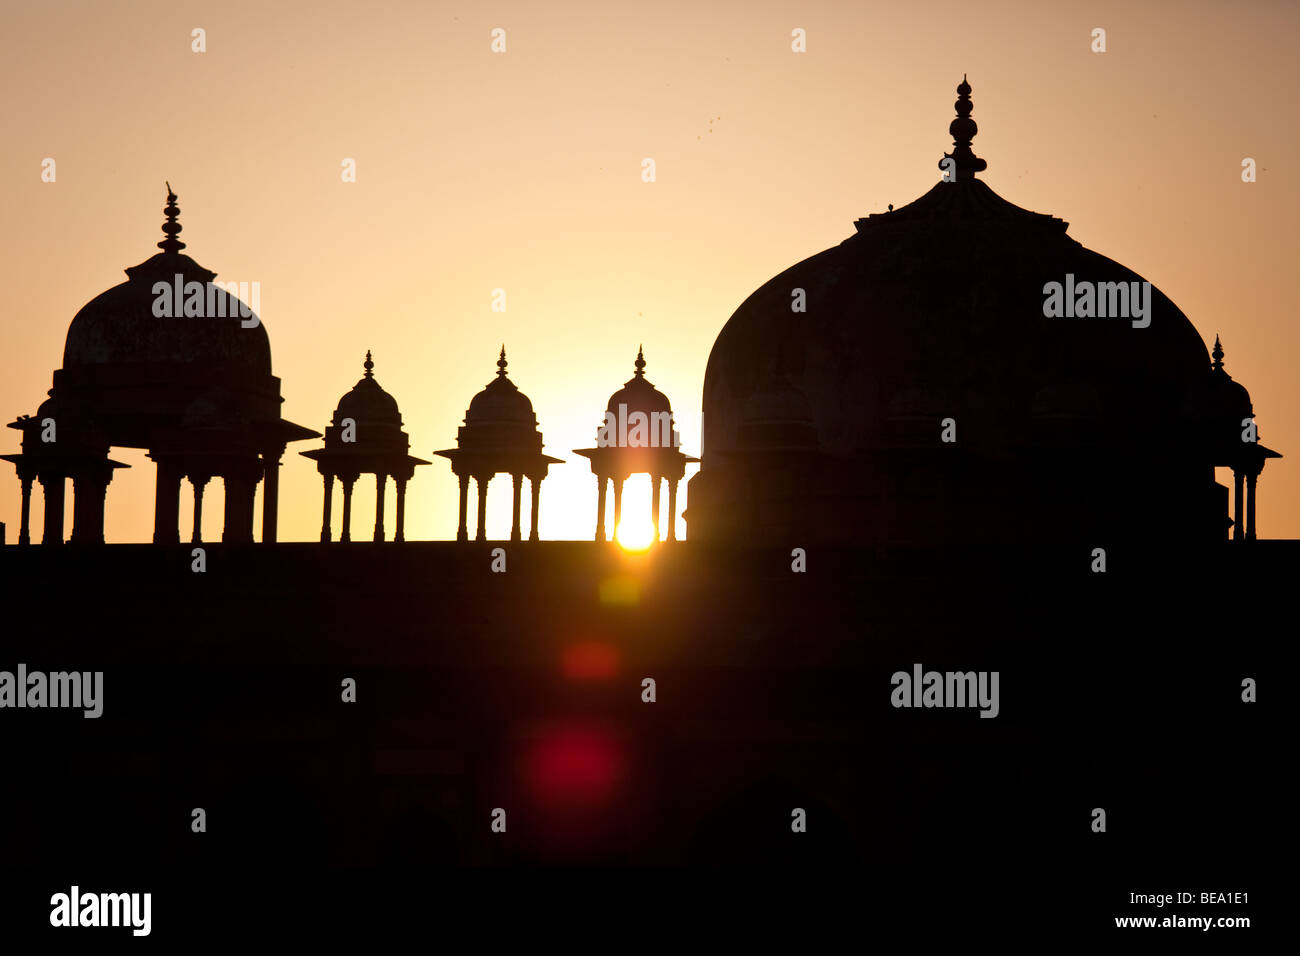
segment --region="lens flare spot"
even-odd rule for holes
[[[562,672],[566,678],[577,680],[598,680],[609,679],[617,676],[619,670],[620,656],[617,648],[610,644],[598,641],[589,641],[568,646],[564,649],[562,657]]]
[[[530,775],[533,788],[540,804],[545,807],[596,807],[608,803],[618,791],[623,774],[624,759],[620,744],[606,733],[586,728],[574,728],[555,732],[538,741],[531,754]]]
[[[635,606],[640,602],[641,584],[637,578],[630,575],[615,575],[604,579],[599,583],[599,600],[603,605],[612,606]]]

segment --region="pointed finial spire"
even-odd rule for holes
[[[972,88],[963,74],[963,80],[957,88],[958,98],[954,106],[958,116],[950,123],[949,132],[954,138],[954,152],[944,154],[944,159],[953,159],[956,163],[954,174],[957,180],[971,179],[975,173],[984,171],[987,167],[987,163],[973,154],[971,147],[971,141],[978,131],[978,126],[970,116],[974,106],[970,96]],[[943,160],[939,162],[940,169],[944,168]]]
[[[177,196],[172,190],[169,184],[165,182],[167,189],[167,203],[164,210],[166,219],[161,229],[167,237],[156,245],[165,252],[175,253],[184,248],[187,244],[177,239],[177,235],[182,231],[182,227],[178,221],[179,208],[176,204]]]
[[[1221,346],[1219,335],[1216,333],[1215,345],[1212,354],[1213,361],[1212,364],[1212,370],[1221,371],[1224,366],[1223,359],[1225,354]]]
[[[508,374],[506,372],[507,364],[504,344],[501,345],[500,356],[497,362],[498,371],[497,373],[498,377],[504,377]]]
[[[373,378],[373,371],[374,365],[372,358],[371,351],[367,349],[366,357],[363,364],[364,372],[364,378]]]
[[[644,369],[646,365],[643,354],[643,347],[639,345],[638,350],[638,354],[634,364],[635,366],[635,377],[642,377],[644,373]]]

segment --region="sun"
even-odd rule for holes
[[[624,550],[637,552],[648,550],[655,541],[655,530],[652,521],[648,518],[640,519],[629,516],[622,519],[618,526],[615,537],[618,543]]]

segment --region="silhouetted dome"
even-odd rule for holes
[[[634,363],[635,371],[633,378],[627,381],[622,388],[615,392],[609,399],[607,410],[615,414],[619,414],[620,405],[625,406],[625,413],[630,416],[634,412],[640,411],[648,415],[664,412],[671,413],[671,405],[666,395],[654,387],[644,376],[645,361],[641,348]]]
[[[76,314],[67,333],[63,362],[64,370],[96,366],[168,365],[186,367],[198,366],[258,376],[271,375],[269,336],[259,320],[246,328],[243,322],[254,322],[254,315],[240,316],[240,300],[212,281],[217,275],[179,251],[186,245],[175,237],[181,232],[175,195],[169,192],[161,251],[139,265],[125,270],[129,280],[96,296]],[[196,282],[203,286],[203,316],[184,315],[185,284]],[[172,292],[171,315],[155,315],[161,292],[155,290],[155,283],[162,283]],[[181,276],[180,296],[176,297],[176,276]]]
[[[117,446],[151,447],[163,429],[181,427],[243,428],[251,423],[280,422],[279,380],[273,376],[268,331],[246,305],[212,280],[216,276],[183,253],[175,194],[169,191],[161,252],[126,271],[129,280],[95,297],[76,313],[67,331],[62,368],[54,373],[54,384],[66,410],[79,409],[96,420]],[[201,315],[184,315],[190,282],[202,289]]]
[[[1044,388],[1090,376],[1102,382],[1114,399],[1112,406],[1155,416],[1168,411],[1206,367],[1207,353],[1199,334],[1179,309],[1153,286],[1151,326],[1135,329],[1128,320],[1044,318],[1044,285],[1072,274],[1096,283],[1142,281],[1139,275],[1067,237],[1065,222],[1010,206],[978,180],[939,184],[912,206],[857,221],[858,234],[778,275],[745,300],[719,334],[707,364],[704,394],[704,458],[734,446],[745,403],[769,367],[778,363],[805,393],[823,449],[842,454],[865,452],[887,443],[885,421],[903,412],[909,396],[951,396],[944,413],[964,420],[963,439],[988,446],[1009,445],[1026,425],[1034,398]],[[992,388],[1005,408],[981,406],[960,396]],[[806,293],[807,314],[791,314],[792,291]],[[979,201],[960,198],[973,190]]]
[[[957,147],[940,164],[954,173],[909,205],[856,220],[856,234],[778,274],[745,299],[718,335],[707,363],[703,397],[703,466],[690,485],[692,534],[726,526],[725,511],[739,488],[762,481],[730,454],[744,447],[751,399],[775,370],[805,397],[816,449],[843,462],[840,473],[821,481],[822,533],[931,534],[926,501],[988,493],[984,507],[972,499],[961,505],[971,536],[1007,533],[1020,519],[1008,509],[1036,506],[999,497],[1016,479],[993,479],[998,469],[1023,470],[1038,445],[1058,449],[1081,433],[1099,434],[1117,453],[1134,446],[1150,454],[1157,422],[1168,460],[1187,455],[1195,437],[1183,414],[1188,395],[1204,385],[1208,355],[1201,337],[1186,316],[1159,290],[1150,286],[1146,327],[1127,299],[1133,282],[1145,298],[1142,276],[1067,236],[1067,222],[1008,203],[973,175],[986,167],[971,151],[970,86],[963,81],[952,127]],[[1113,311],[1120,301],[1119,282],[1129,311],[1122,317],[1048,317],[1045,307],[1050,282],[1068,289],[1077,280],[1104,291]],[[954,449],[962,458],[925,458],[935,484],[915,480],[916,454]],[[740,532],[748,536],[762,534],[762,521],[781,526],[781,499]],[[944,419],[956,422],[956,440],[941,439]],[[915,519],[902,499],[916,495]],[[988,467],[960,464],[977,458]]]
[[[1241,418],[1253,417],[1253,405],[1248,390],[1241,384],[1235,381],[1225,370],[1223,361],[1224,353],[1218,336],[1216,335],[1211,374],[1206,392],[1208,408],[1213,414],[1235,420],[1239,427]]]
[[[351,418],[358,423],[391,425],[400,427],[402,423],[398,405],[395,399],[380,386],[373,376],[374,363],[368,350],[364,364],[365,373],[355,386],[340,399],[333,420],[336,425],[346,418]]]
[[[530,400],[515,385],[506,374],[507,363],[503,346],[497,365],[498,369],[497,377],[472,398],[465,417],[465,426],[488,425],[525,425],[531,429],[537,426],[536,417]]]
[[[259,376],[271,374],[270,339],[261,324],[245,329],[239,316],[237,299],[218,286],[211,291],[212,300],[226,313],[225,317],[157,317],[152,313],[157,297],[152,288],[158,280],[171,284],[179,272],[185,281],[205,282],[213,275],[196,266],[188,257],[160,255],[129,271],[131,279],[97,296],[79,310],[68,329],[63,360],[64,369],[93,366],[155,364],[237,368]]]
[[[1224,355],[1218,336],[1216,336],[1211,371],[1197,391],[1191,396],[1187,404],[1188,416],[1200,432],[1206,434],[1219,451],[1220,460],[1231,459],[1234,451],[1240,451],[1241,437],[1245,420],[1254,418],[1253,404],[1247,389],[1226,372],[1223,361]]]

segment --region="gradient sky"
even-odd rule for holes
[[[543,484],[541,536],[582,539],[594,533],[595,478],[571,449],[591,446],[606,400],[631,374],[638,343],[646,345],[647,377],[671,397],[687,452],[698,453],[703,374],[713,339],[743,298],[779,271],[850,236],[855,218],[915,199],[937,180],[958,81],[970,75],[985,181],[1010,202],[1068,220],[1072,237],[1151,280],[1187,314],[1209,345],[1222,334],[1228,371],[1251,390],[1263,442],[1288,457],[1269,464],[1260,481],[1259,535],[1300,538],[1300,391],[1293,295],[1300,191],[1288,160],[1300,154],[1296,59],[1300,6],[1293,3],[850,3],[718,3],[114,2],[6,3],[0,22],[4,286],[9,294],[0,353],[0,412],[7,423],[43,401],[75,311],[157,250],[166,179],[178,192],[187,253],[226,281],[258,281],[286,418],[321,431],[371,348],[379,382],[398,399],[415,456],[452,446],[470,398],[493,377],[498,346],[505,341],[513,380],[533,399],[549,454],[566,459]],[[150,539],[155,471],[142,450],[114,449],[121,470],[108,490],[106,534],[110,542]],[[291,445],[281,472],[280,540],[317,539],[322,485],[303,443]],[[418,470],[408,492],[408,538],[454,537],[457,485],[444,459]],[[499,477],[489,500],[489,537],[506,537],[511,517],[508,478]],[[0,516],[17,539],[20,483],[3,462]],[[368,538],[375,492],[369,480],[357,485],[353,533]],[[220,484],[211,484],[205,504],[205,536],[220,536]],[[647,509],[648,481],[640,479],[624,509]],[[1258,183],[1241,182],[1242,158],[1258,160]],[[1092,28],[1107,30],[1107,53],[1090,52]],[[490,52],[492,28],[506,29],[507,53]],[[192,28],[206,29],[207,53],[191,53]],[[792,29],[807,30],[807,53],[791,53]],[[356,158],[357,183],[340,181],[343,158]],[[57,183],[41,182],[43,158],[57,160]],[[642,158],[656,160],[657,182],[641,182]],[[507,290],[507,312],[491,311],[493,288]],[[18,451],[18,431],[0,432],[4,453]],[[1115,474],[1142,494],[1142,475]]]

